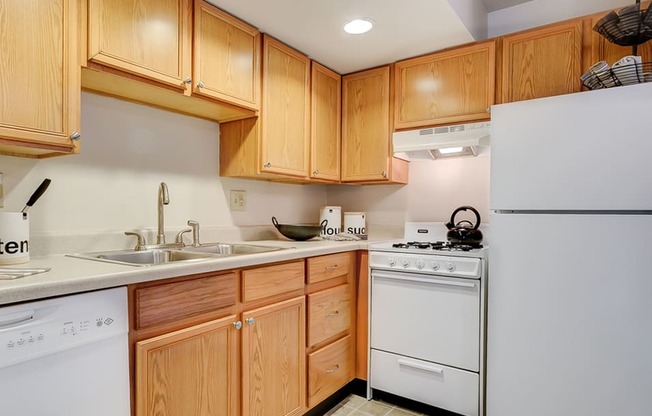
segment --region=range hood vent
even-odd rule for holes
[[[490,140],[490,122],[473,123],[396,132],[393,135],[394,154],[399,157],[405,157],[410,160],[431,160],[439,158],[466,156],[476,156],[479,151],[478,147],[488,147]]]

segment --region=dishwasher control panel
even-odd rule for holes
[[[125,287],[94,292],[68,296],[0,308],[0,368],[79,346],[128,333],[128,313]]]

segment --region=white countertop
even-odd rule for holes
[[[59,255],[47,256],[36,258],[27,263],[7,267],[26,268],[50,268],[50,271],[12,280],[0,280],[0,305],[119,286],[194,274],[247,267],[257,265],[354,250],[367,250],[368,241],[329,241],[321,240],[301,242],[269,240],[270,241],[247,241],[246,244],[264,245],[282,247],[288,249],[271,252],[241,255],[190,262],[142,267],[123,265]]]

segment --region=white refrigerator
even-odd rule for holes
[[[652,83],[492,106],[490,220],[492,234],[489,249],[486,416],[652,416]]]

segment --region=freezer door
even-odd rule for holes
[[[493,214],[488,283],[487,416],[539,416],[562,415],[585,416],[648,416],[652,407],[652,266],[649,237],[652,233],[652,216],[542,215]]]
[[[652,210],[652,170],[650,166],[652,143],[650,132],[649,111],[652,106],[652,83],[650,83],[499,105],[492,107],[490,208],[497,210]]]

